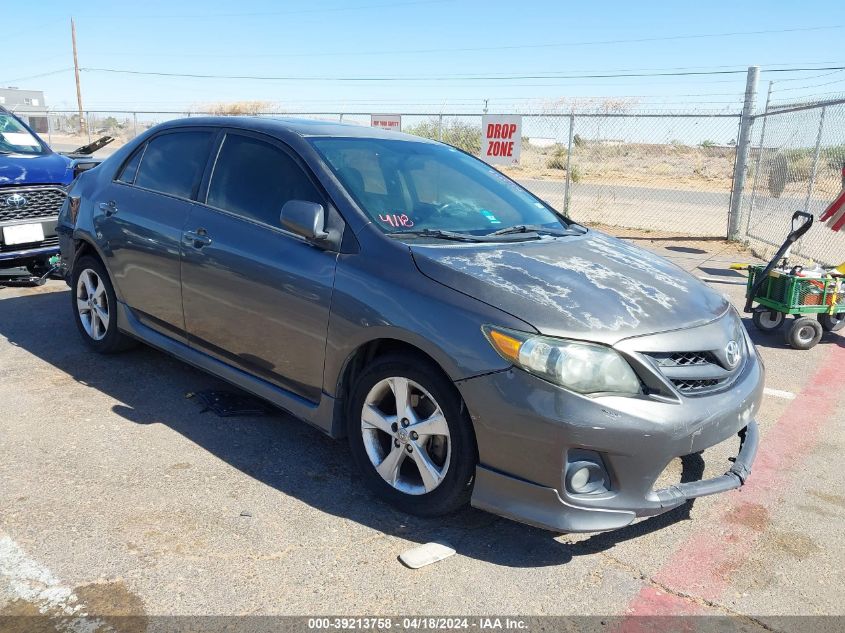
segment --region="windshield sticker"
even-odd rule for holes
[[[379,214],[378,218],[380,222],[396,228],[402,227],[403,228],[409,228],[414,226],[414,223],[407,214],[389,214],[385,215]]]
[[[24,132],[4,132],[2,135],[4,141],[12,145],[23,146],[39,147],[39,143],[31,134]]]
[[[485,209],[481,209],[480,212],[488,221],[491,224],[501,224],[501,221],[497,219],[495,215],[490,211]]]

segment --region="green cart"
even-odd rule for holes
[[[790,269],[787,260],[789,249],[794,242],[810,229],[813,222],[813,215],[799,211],[793,215],[793,230],[772,260],[766,266],[756,265],[749,266],[745,312],[752,312],[752,319],[756,327],[763,332],[774,332],[782,328],[788,315],[794,315],[794,319],[784,333],[786,342],[796,349],[810,349],[818,343],[824,332],[835,332],[845,326],[845,280],[839,275],[826,275],[822,277],[806,277],[801,275],[799,267]],[[799,227],[795,223],[802,217],[805,221]]]

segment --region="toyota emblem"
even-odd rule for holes
[[[730,340],[725,348],[725,359],[730,369],[734,369],[739,364],[741,357],[740,347],[736,340]]]
[[[6,206],[14,208],[20,208],[24,207],[27,203],[27,199],[22,195],[18,193],[5,197],[5,202]]]

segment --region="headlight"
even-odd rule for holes
[[[502,357],[529,372],[556,384],[581,393],[617,393],[633,395],[641,392],[640,383],[633,370],[624,358],[611,348],[596,344],[572,341],[536,335],[490,326],[483,326],[483,332],[493,347]]]

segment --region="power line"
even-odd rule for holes
[[[746,70],[680,71],[676,72],[587,74],[571,75],[528,75],[488,76],[478,75],[461,77],[439,76],[373,76],[369,77],[317,76],[277,76],[208,74],[202,73],[181,73],[161,71],[141,71],[129,69],[101,68],[88,67],[80,69],[86,72],[94,72],[182,78],[240,80],[263,81],[319,81],[356,82],[396,82],[419,81],[452,81],[456,80],[467,81],[494,81],[560,79],[630,78],[650,77],[704,76],[745,74]],[[779,68],[765,69],[760,72],[797,72],[827,70],[845,70],[845,65],[834,67],[810,68]]]
[[[843,82],[845,78],[841,78],[839,79],[822,83],[799,86],[785,88],[774,90],[774,92],[779,92],[799,90],[810,88],[819,87],[830,85]],[[838,73],[843,71],[839,70]],[[834,74],[833,72],[828,74]]]
[[[39,74],[32,75],[10,79],[0,80],[0,84],[8,84],[19,81],[44,77],[50,76],[73,70],[73,67],[68,67],[47,72]]]

